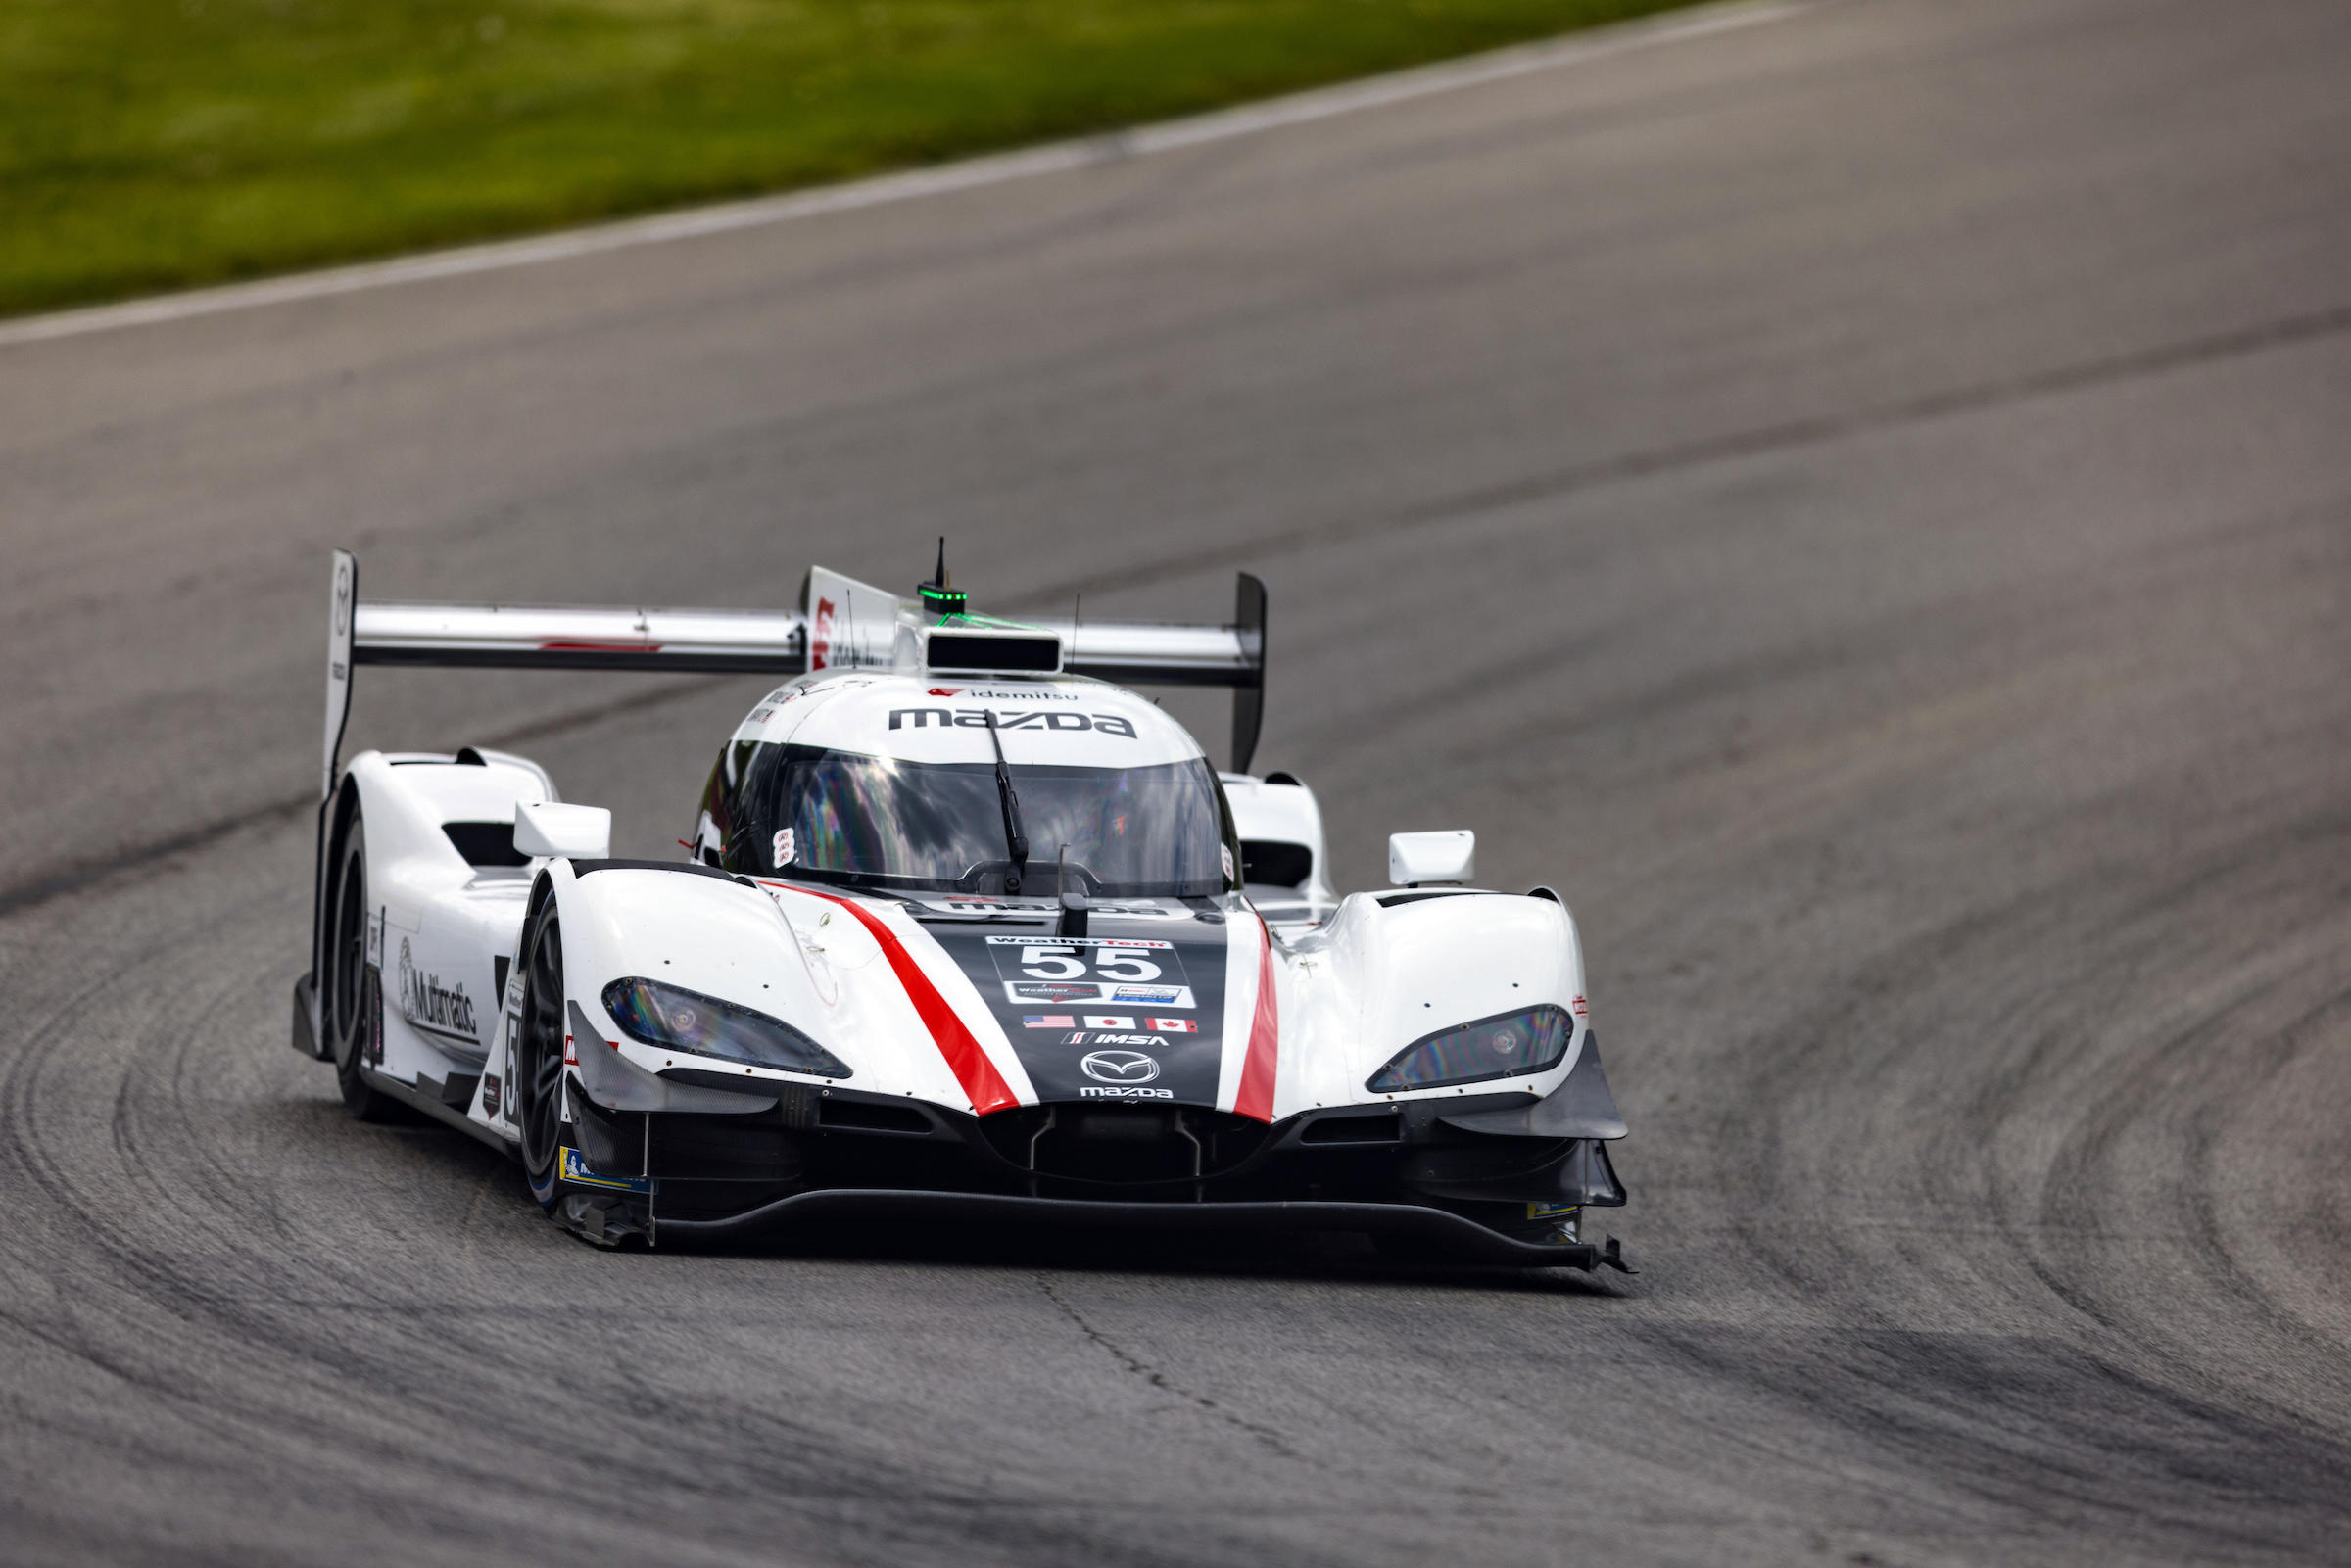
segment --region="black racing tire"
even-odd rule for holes
[[[369,1086],[361,1070],[370,1047],[379,1034],[381,1004],[379,976],[366,962],[367,888],[362,818],[356,804],[336,844],[335,878],[330,886],[329,932],[321,989],[320,1009],[344,1104],[357,1119],[378,1123],[408,1119],[406,1107]]]
[[[565,1016],[559,911],[551,895],[541,907],[525,948],[523,992],[512,1088],[519,1112],[521,1159],[535,1198],[551,1212],[555,1200],[562,1136]]]

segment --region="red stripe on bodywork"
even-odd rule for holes
[[[833,901],[851,912],[875,938],[978,1115],[1017,1106],[1019,1101],[974,1035],[893,932],[865,909],[850,900],[796,885],[791,890]]]
[[[1278,1022],[1270,929],[1260,917],[1261,930],[1265,936],[1259,982],[1249,1041],[1233,1110],[1237,1115],[1268,1122],[1271,1121],[1278,1052]]]

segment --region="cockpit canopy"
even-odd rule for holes
[[[1205,760],[1123,769],[1062,764],[1017,765],[1009,769],[1029,848],[1026,864],[1012,861],[993,762],[933,764],[798,746],[761,745],[752,758],[733,815],[721,863],[738,872],[906,889],[996,894],[1059,892],[1057,867],[1064,844],[1074,879],[1088,895],[1206,897],[1227,890],[1223,850],[1231,840],[1216,778]]]
[[[697,832],[699,857],[743,874],[900,890],[993,895],[1057,893],[1063,845],[1079,890],[1104,897],[1211,897],[1237,887],[1239,843],[1217,776],[1195,743],[1160,711],[1123,691],[1091,682],[900,691],[898,682],[854,677],[779,690],[754,711],[713,770]],[[1028,851],[1015,856],[995,767],[1001,745]]]

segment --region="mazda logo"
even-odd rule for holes
[[[1153,1058],[1138,1052],[1124,1050],[1091,1052],[1081,1059],[1080,1069],[1088,1076],[1103,1082],[1129,1085],[1147,1083],[1159,1077],[1160,1066]]]

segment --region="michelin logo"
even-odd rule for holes
[[[657,1190],[657,1182],[648,1178],[611,1175],[597,1171],[587,1164],[576,1149],[565,1147],[561,1150],[560,1177],[563,1181],[649,1195]]]

